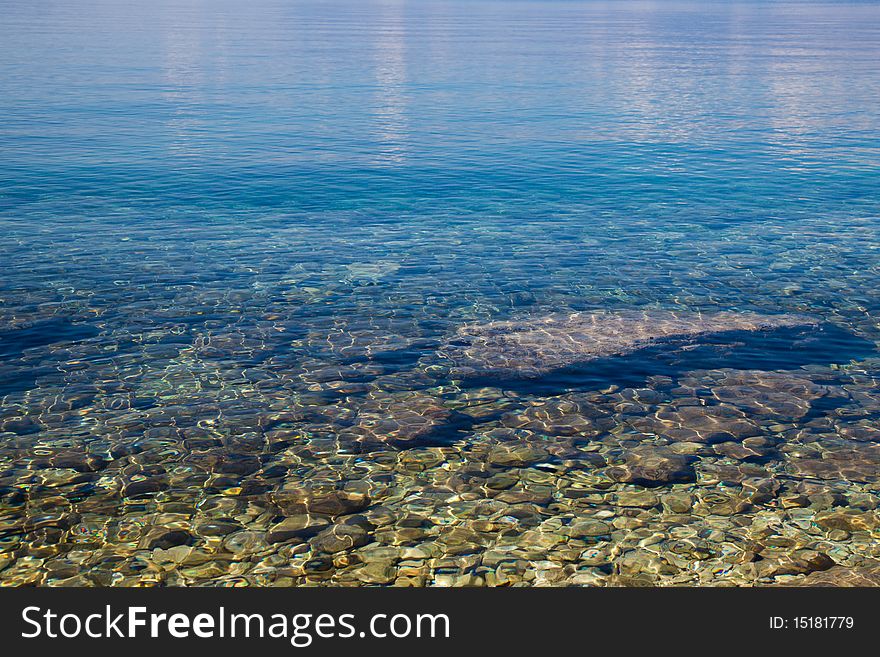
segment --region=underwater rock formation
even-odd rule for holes
[[[827,570],[813,572],[794,582],[787,582],[783,586],[832,587],[873,587],[880,586],[880,565],[875,562],[864,566],[856,567],[835,566]]]
[[[538,378],[551,371],[588,361],[629,354],[656,344],[661,341],[689,340],[707,335],[741,331],[755,332],[785,327],[802,326],[817,323],[812,318],[795,315],[767,315],[735,312],[695,313],[652,310],[648,311],[583,312],[566,315],[553,315],[521,321],[501,321],[465,326],[438,351],[442,362],[450,367],[450,375],[465,378],[488,376],[500,376],[518,378]]]
[[[339,440],[350,448],[356,445],[365,450],[390,446],[405,449],[442,441],[441,435],[454,434],[467,420],[466,416],[452,411],[444,406],[441,399],[419,393],[406,393],[370,399],[359,409],[354,425],[339,432]]]

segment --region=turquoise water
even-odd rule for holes
[[[767,584],[834,568],[857,570],[875,567],[880,444],[880,359],[880,5],[872,2],[313,1],[185,2],[0,3],[0,580],[9,584],[625,584]],[[463,326],[596,313],[646,313],[648,324],[627,325],[647,341],[525,378],[509,371],[469,380],[448,367]],[[672,346],[652,332],[670,310],[690,321],[717,312],[809,317],[809,325],[757,331],[697,331]],[[651,449],[675,473],[651,481],[619,474]],[[583,523],[604,523],[598,535],[575,532]]]

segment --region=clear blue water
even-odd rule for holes
[[[370,504],[359,511],[420,509],[429,520],[418,537],[392,539],[373,526],[369,545],[444,544],[445,527],[466,524],[444,503],[415,498],[438,487],[507,505],[461,472],[484,467],[503,418],[577,394],[589,394],[611,419],[591,436],[600,453],[676,442],[661,432],[634,428],[643,419],[711,395],[720,378],[734,370],[769,371],[828,388],[806,401],[814,410],[762,419],[754,401],[779,390],[745,386],[741,408],[760,434],[786,436],[749,465],[782,482],[778,499],[813,480],[841,495],[872,494],[880,475],[875,439],[851,438],[876,430],[880,287],[880,4],[873,2],[301,0],[20,3],[0,0],[0,480],[4,532],[0,578],[11,583],[129,583],[137,569],[118,567],[118,560],[149,560],[143,537],[163,510],[192,535],[189,545],[229,565],[228,546],[198,534],[199,517],[219,514],[258,536],[287,513],[271,505],[272,494],[304,486],[369,486]],[[435,367],[435,354],[464,325],[571,313],[630,310],[810,315],[821,327],[817,335],[734,336],[669,358],[651,349],[529,381],[460,381]],[[287,583],[350,577],[344,566],[293,574],[270,564],[278,544],[262,537],[248,567],[209,576],[210,582]],[[433,425],[410,451],[425,472],[387,466],[409,458],[407,449],[349,438],[424,423],[425,405],[468,416],[468,422]],[[703,446],[696,481],[683,484],[698,501],[719,467],[741,467],[739,457]],[[497,470],[519,477],[514,492],[547,485],[564,498],[565,486],[532,462]],[[835,562],[854,568],[867,556],[842,539]],[[50,565],[86,545],[104,550],[65,569]],[[583,512],[539,503],[529,502],[564,525]],[[482,552],[497,547],[498,535],[468,526]],[[848,458],[862,465],[803,473],[813,460],[837,464]],[[562,435],[551,423],[519,441],[538,442]],[[174,573],[160,583],[203,582],[204,574]],[[626,405],[638,388],[660,395],[650,403]],[[636,485],[593,481],[595,493]],[[139,528],[134,538],[119,527],[129,513]],[[57,517],[35,536],[33,517]],[[442,583],[430,568],[419,583]],[[735,582],[767,576],[736,573]]]

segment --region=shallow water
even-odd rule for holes
[[[0,0],[0,227],[0,582],[9,585],[494,585],[767,584],[855,579],[878,569],[880,453],[880,186],[880,5],[873,2],[312,1],[19,3]],[[443,365],[442,353],[463,326],[598,311],[809,315],[817,327],[703,335],[523,378],[455,378]]]

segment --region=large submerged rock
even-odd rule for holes
[[[551,371],[598,359],[626,355],[664,341],[689,340],[708,335],[742,331],[752,332],[815,324],[815,319],[797,315],[765,315],[753,313],[727,312],[701,313],[652,310],[648,311],[584,312],[562,315],[553,315],[519,321],[501,321],[464,326],[438,351],[441,362],[449,367],[451,376],[465,378],[495,376],[518,378],[538,378]]]

